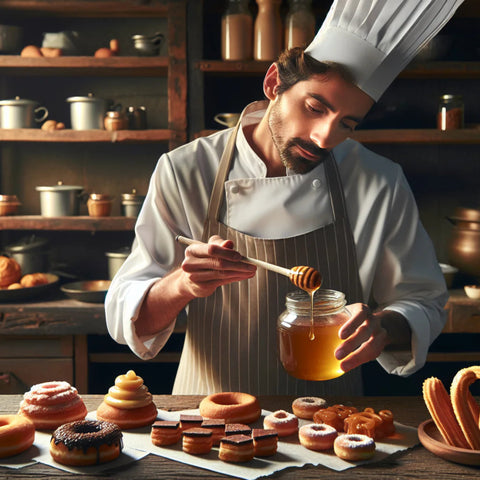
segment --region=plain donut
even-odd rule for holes
[[[32,421],[25,417],[18,415],[0,415],[0,458],[10,457],[26,450],[33,444],[35,436],[35,427]]]
[[[255,422],[260,417],[261,411],[257,398],[250,394],[238,392],[223,392],[209,395],[200,402],[199,409],[200,415],[206,418],[215,419],[223,419],[227,423],[242,423],[247,424]]]

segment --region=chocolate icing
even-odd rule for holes
[[[203,421],[203,417],[198,415],[191,415],[181,414],[180,417],[180,421],[184,423],[196,423],[201,424]]]
[[[201,425],[204,428],[221,428],[225,427],[225,421],[222,419],[205,419]]]
[[[251,433],[251,429],[248,425],[242,424],[227,424],[225,427],[225,433],[227,436],[230,435],[242,434],[246,435],[250,435]]]
[[[268,429],[253,429],[252,433],[252,437],[256,440],[257,440],[274,437],[278,437],[278,434],[276,430]]]
[[[230,444],[237,445],[241,445],[251,443],[253,443],[253,438],[249,436],[240,434],[236,435],[231,435],[227,437],[222,438],[220,442]]]
[[[162,428],[175,429],[179,428],[180,423],[179,421],[175,421],[161,420],[162,421],[157,421],[153,423],[152,428]]]
[[[184,431],[183,430],[183,434],[184,436],[193,437],[207,437],[212,436],[212,431],[208,429],[204,428],[191,428]]]
[[[115,424],[103,421],[94,421],[84,420],[67,423],[61,426],[56,429],[52,436],[55,444],[63,443],[69,450],[73,450],[74,448],[81,449],[85,452],[91,447],[98,448],[103,444],[112,445],[119,445],[121,451],[123,447],[122,433],[119,427]]]

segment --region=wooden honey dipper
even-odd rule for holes
[[[295,266],[291,269],[282,267],[260,260],[244,256],[242,256],[242,262],[252,264],[271,271],[287,276],[294,285],[308,292],[312,292],[316,290],[320,287],[322,280],[321,274],[312,267],[304,266]],[[186,245],[201,244],[202,242],[178,235],[176,237],[176,241]]]

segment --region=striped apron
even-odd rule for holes
[[[172,394],[207,394],[223,391],[240,391],[258,395],[278,394],[305,395],[360,395],[362,391],[361,370],[356,369],[332,380],[317,382],[296,379],[285,372],[278,357],[276,324],[278,316],[285,308],[285,295],[296,288],[287,277],[259,268],[253,278],[219,287],[210,297],[196,299],[189,304],[187,328],[184,346]],[[236,135],[241,121],[233,131],[221,159],[211,196],[202,239],[205,243],[212,234],[233,241],[236,249],[244,255],[290,268],[296,265],[312,266],[322,273],[323,279],[322,287],[345,292],[348,303],[362,302],[362,291],[358,271],[354,241],[347,215],[342,185],[335,161],[332,156],[325,161],[326,176],[329,188],[334,222],[312,232],[295,237],[275,240],[252,237],[229,227],[219,221],[221,208],[224,197],[224,184],[227,179],[235,148]]]

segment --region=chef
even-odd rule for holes
[[[159,353],[174,329],[176,318],[184,308],[188,313],[185,342],[173,390],[173,394],[204,394],[221,391],[242,391],[257,394],[362,394],[361,365],[376,359],[387,372],[407,377],[424,365],[429,346],[444,328],[447,291],[430,239],[422,227],[415,201],[400,167],[348,137],[401,70],[451,17],[462,0],[335,0],[314,41],[305,49],[286,50],[265,74],[264,91],[267,100],[247,105],[236,128],[228,129],[197,140],[161,156],[150,182],[149,190],[136,225],[132,252],[115,277],[106,298],[107,325],[111,336],[147,361]],[[284,308],[286,294],[295,288],[286,277],[241,262],[239,253],[285,267],[305,264],[322,272],[324,287],[345,292],[352,318],[338,332],[343,342],[334,352],[346,374],[334,380],[315,382],[294,379],[283,370],[277,355],[276,320]],[[174,240],[178,234],[205,242],[185,248]]]

